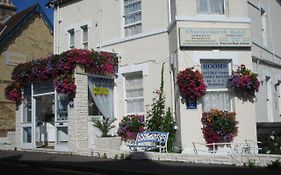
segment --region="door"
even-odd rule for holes
[[[34,97],[35,103],[35,146],[38,147],[43,147],[48,145],[48,138],[50,138],[53,132],[50,132],[48,127],[47,127],[50,122],[54,121],[54,94],[48,94],[46,95],[39,95]]]

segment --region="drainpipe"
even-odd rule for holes
[[[270,34],[270,38],[272,50],[273,55],[272,53],[272,59],[274,60],[272,60],[274,63],[275,57],[274,45],[273,41],[272,26],[271,20],[272,16],[271,13],[272,15],[271,8],[271,1],[270,0],[268,1],[269,5],[268,3],[269,9],[268,8],[269,13],[268,16],[269,14],[269,20]]]

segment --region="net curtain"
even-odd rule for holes
[[[113,80],[111,79],[96,77],[88,76],[88,84],[90,91],[90,93],[97,107],[102,114],[104,118],[108,118],[112,119],[114,118],[113,113],[114,113],[113,104],[113,86],[114,88]],[[107,88],[109,93],[106,95],[102,95],[94,94],[93,89],[94,87],[105,88]]]

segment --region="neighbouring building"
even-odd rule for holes
[[[35,58],[39,58],[53,52],[53,30],[52,25],[38,4],[32,6],[16,14],[16,7],[8,0],[1,0],[0,3],[1,22],[0,23],[0,47],[1,45],[0,54],[0,68],[1,72],[0,79],[0,136],[5,137],[8,131],[15,131],[15,117],[16,105],[11,101],[6,100],[4,93],[6,86],[10,83],[11,77],[11,73],[14,67],[20,63],[26,62]]]
[[[120,57],[118,75],[111,87],[113,95],[107,105],[111,111],[110,116],[120,121],[125,116],[129,114],[145,114],[150,109],[154,96],[153,92],[160,88],[160,76],[162,63],[164,66],[164,92],[166,100],[166,106],[170,107],[177,125],[176,140],[176,145],[183,147],[183,153],[193,153],[193,142],[205,143],[201,129],[202,125],[201,121],[202,113],[214,108],[237,112],[236,118],[239,122],[238,129],[238,134],[233,141],[239,143],[248,140],[257,141],[257,123],[266,123],[280,122],[279,110],[280,102],[279,88],[280,80],[280,54],[280,21],[277,20],[280,15],[280,0],[263,0],[259,1],[237,0],[110,0],[51,0],[47,6],[55,8],[54,17],[54,53],[59,54],[73,48],[90,49],[116,53]],[[104,106],[92,105],[88,86],[91,82],[88,76],[80,72],[76,73],[77,95],[73,102],[72,107],[68,106],[69,111],[68,120],[63,121],[57,121],[56,132],[56,144],[60,143],[59,133],[63,132],[65,150],[78,154],[89,154],[96,144],[93,138],[97,135],[89,122],[91,117],[105,115]],[[259,75],[257,76],[261,81],[260,91],[254,101],[243,101],[232,94],[226,83],[229,75],[242,64]],[[203,73],[207,87],[207,94],[198,102],[197,106],[186,106],[185,101],[180,95],[176,79],[179,71],[191,67],[198,69]],[[18,114],[17,136],[19,141],[24,127],[20,121],[22,115],[19,109]],[[29,143],[29,149],[38,147],[35,136],[37,132],[33,131]],[[30,125],[30,130],[35,130],[35,119]],[[24,148],[24,142],[17,142],[18,146]],[[96,106],[95,110],[90,106]],[[33,108],[32,113],[36,113]]]

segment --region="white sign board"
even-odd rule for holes
[[[204,81],[207,86],[208,89],[222,89],[227,88],[227,84],[229,73],[228,64],[226,63],[201,63],[202,72],[204,76]]]
[[[179,29],[180,39],[180,46],[183,47],[251,47],[250,30],[246,28],[181,28]]]

